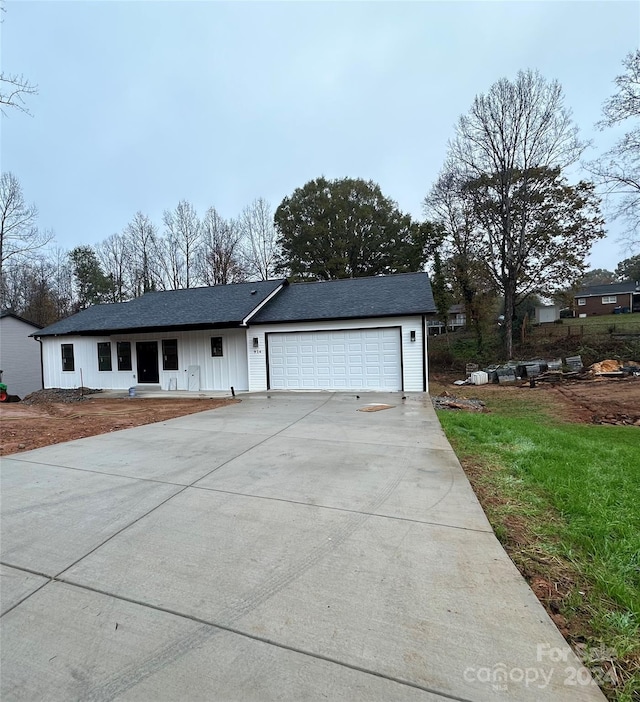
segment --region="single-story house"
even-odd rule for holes
[[[459,328],[466,326],[466,317],[465,306],[462,304],[454,304],[448,309],[447,322],[447,327],[449,330],[454,331]],[[439,319],[428,319],[428,333],[431,335],[435,335],[443,333],[445,332],[444,325]]]
[[[42,327],[10,311],[1,311],[0,316],[0,370],[2,370],[2,382],[7,385],[7,392],[12,395],[17,395],[21,398],[42,388],[43,378],[42,374],[40,346],[31,336]]]
[[[427,317],[436,311],[427,273],[412,273],[331,281],[289,284],[285,279],[150,293],[127,302],[93,306],[34,334],[42,343],[45,387],[76,387],[82,385],[106,389],[123,389],[138,385],[183,390],[220,390],[253,391],[297,389],[427,391]]]
[[[574,304],[575,315],[579,317],[584,316],[613,314],[615,312],[640,312],[640,285],[637,281],[629,280],[624,282],[587,286],[574,295]]]

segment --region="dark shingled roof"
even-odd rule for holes
[[[37,329],[42,329],[42,325],[38,324],[18,315],[10,310],[4,310],[0,312],[0,318],[10,317],[30,325]]]
[[[290,284],[250,319],[249,324],[321,320],[397,316],[434,313],[436,309],[427,273],[409,273],[383,276],[336,280],[332,281]]]
[[[620,294],[634,292],[636,291],[636,282],[632,280],[628,280],[620,283],[603,284],[590,286],[584,288],[574,295],[574,297],[582,297]],[[640,292],[640,288],[638,288],[636,292]]]
[[[173,291],[153,292],[123,303],[96,305],[47,327],[34,335],[39,336],[116,332],[120,331],[203,328],[236,326],[281,285],[286,284],[284,280],[232,284]]]

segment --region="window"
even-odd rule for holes
[[[62,360],[62,371],[74,371],[75,368],[74,363],[74,349],[73,344],[61,344]]]
[[[117,342],[118,371],[132,371],[131,347],[131,343],[127,341]]]
[[[578,302],[577,300],[578,306],[585,306],[586,304],[586,298],[578,298]]]
[[[223,357],[223,341],[222,337],[211,337],[211,357]]]
[[[602,304],[616,304],[617,302],[617,296],[603,296],[602,299]]]
[[[163,370],[178,370],[178,362],[177,339],[162,339],[163,365]]]
[[[98,352],[98,371],[112,371],[111,346],[111,342],[100,342],[97,344]]]

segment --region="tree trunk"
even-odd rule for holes
[[[505,349],[507,360],[511,360],[513,357],[513,324],[515,301],[515,295],[511,285],[509,282],[505,287],[505,304],[504,308],[505,324]]]

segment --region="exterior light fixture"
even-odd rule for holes
[[[416,340],[416,332],[415,330],[411,330],[410,334],[410,338],[411,342],[415,342]]]
[[[253,347],[254,349],[259,347],[259,341],[258,337],[253,337],[252,344],[253,342]]]

